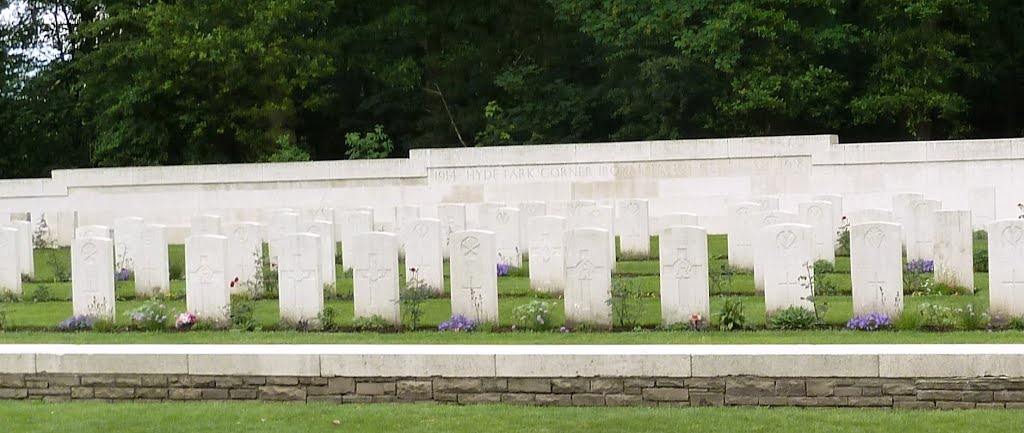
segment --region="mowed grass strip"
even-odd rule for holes
[[[0,402],[0,415],[5,431],[27,433],[114,431],[160,433],[242,431],[251,433],[380,432],[430,433],[449,432],[531,433],[580,431],[590,433],[617,432],[816,432],[918,432],[941,433],[1012,431],[1022,416],[1013,410],[925,411],[903,411],[868,409],[723,408],[569,408],[492,405],[463,406],[424,404],[410,405],[339,405],[279,403],[90,403],[55,404],[32,402]]]

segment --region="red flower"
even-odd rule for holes
[[[416,271],[417,273],[417,269],[415,267],[411,267],[410,270],[410,271],[415,273]]]
[[[234,287],[236,283],[235,281],[231,281],[229,284],[229,286],[233,288]]]
[[[236,276],[233,281],[233,282],[237,283],[239,280],[238,276],[237,278]]]

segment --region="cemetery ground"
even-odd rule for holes
[[[202,403],[145,404],[131,403],[97,403],[51,404],[36,402],[6,402],[0,406],[0,419],[4,420],[5,431],[20,432],[115,431],[134,432],[226,431],[269,432],[360,432],[383,431],[424,432],[478,432],[483,425],[490,432],[561,432],[566,431],[613,432],[633,431],[651,432],[708,431],[765,432],[801,431],[809,432],[888,431],[940,433],[1006,431],[1007,427],[1016,424],[1020,417],[1015,411],[983,410],[944,412],[889,411],[870,409],[719,408],[589,408],[523,407],[500,405],[391,405],[387,404],[361,405],[288,404]]]
[[[818,284],[819,323],[808,330],[781,330],[765,321],[764,297],[755,293],[750,272],[734,273],[726,269],[726,238],[722,235],[709,236],[709,265],[711,276],[711,315],[706,332],[691,332],[684,326],[668,329],[660,326],[658,240],[652,236],[652,257],[633,260],[620,256],[614,277],[615,284],[634,290],[626,320],[617,313],[617,332],[599,332],[595,330],[562,328],[564,315],[560,299],[530,290],[526,260],[524,267],[498,279],[500,319],[496,332],[453,333],[436,331],[439,324],[449,319],[451,312],[448,294],[423,301],[423,315],[414,331],[376,328],[371,324],[353,320],[352,277],[338,268],[337,287],[328,295],[324,306],[333,312],[332,324],[337,332],[303,332],[280,324],[276,298],[255,299],[235,305],[250,312],[236,328],[263,332],[228,332],[211,330],[174,332],[169,324],[177,313],[184,311],[184,248],[180,245],[169,246],[173,282],[170,297],[162,301],[169,309],[167,332],[130,332],[128,313],[143,305],[144,300],[135,299],[130,281],[117,283],[117,322],[106,332],[58,333],[57,324],[71,316],[70,283],[54,276],[70,268],[68,249],[35,251],[36,277],[25,285],[21,301],[10,299],[0,304],[0,324],[5,330],[0,339],[4,343],[411,343],[548,344],[713,343],[1008,343],[1021,341],[1024,333],[1012,329],[989,333],[982,313],[988,309],[987,273],[975,272],[976,293],[971,294],[934,286],[923,293],[906,293],[904,311],[918,320],[896,322],[897,331],[857,332],[843,329],[852,316],[849,257],[838,257],[833,272],[818,275],[832,286],[824,293]],[[557,304],[551,308],[550,330],[539,332],[514,331],[517,322],[514,308],[538,299]],[[719,332],[720,311],[728,299],[741,302],[747,327],[756,332]],[[975,248],[984,252],[985,239],[978,239]],[[973,311],[972,317],[963,317],[966,311]]]

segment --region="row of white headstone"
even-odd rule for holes
[[[900,246],[906,249],[907,260],[934,260],[936,280],[974,291],[971,212],[964,210],[941,210],[941,203],[915,193],[894,195],[894,211],[882,209],[864,209],[853,212],[849,218],[842,215],[842,198],[838,196],[820,196],[814,201],[799,204],[799,213],[778,211],[778,199],[767,199],[760,202],[743,202],[730,206],[731,221],[728,236],[729,261],[732,266],[743,269],[754,269],[757,292],[763,291],[763,266],[770,261],[755,246],[754,240],[758,231],[773,224],[788,223],[801,223],[812,227],[814,236],[813,260],[834,261],[834,251],[840,228],[867,222],[893,222],[901,225]]]

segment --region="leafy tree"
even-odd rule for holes
[[[376,125],[373,131],[368,132],[363,135],[357,132],[349,133],[345,135],[345,141],[349,148],[346,154],[349,159],[380,159],[389,157],[394,148],[391,138],[384,132],[382,125]]]

